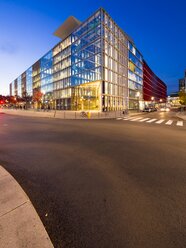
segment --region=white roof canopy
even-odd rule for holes
[[[67,37],[72,33],[74,29],[78,27],[81,23],[81,22],[74,17],[73,16],[69,16],[71,17],[68,17],[65,21],[54,33],[54,35],[64,40]]]

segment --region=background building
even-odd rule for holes
[[[179,80],[179,91],[183,91],[186,92],[186,69],[185,72],[184,78],[180,79]]]
[[[48,106],[55,109],[74,110],[114,111],[128,109],[143,109],[144,105],[144,100],[148,98],[148,94],[156,99],[164,98],[166,94],[166,89],[165,84],[159,80],[149,82],[152,86],[149,93],[146,94],[144,99],[144,89],[143,82],[144,74],[148,71],[143,69],[143,58],[130,37],[122,30],[118,26],[102,7],[86,20],[82,23],[73,17],[69,17],[56,31],[54,34],[62,39],[58,44],[11,83],[10,88],[10,95],[27,99],[31,99],[30,103],[37,107],[43,107]],[[155,74],[152,75],[155,79]]]
[[[180,107],[181,106],[180,102],[180,98],[178,92],[174,92],[170,94],[167,98],[167,103],[172,107]]]

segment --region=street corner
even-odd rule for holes
[[[34,248],[32,247],[41,248],[52,248],[53,246],[47,233],[36,211],[33,206],[28,197],[21,187],[13,177],[0,165],[0,241],[1,247],[6,248],[14,247],[17,248],[23,247]]]

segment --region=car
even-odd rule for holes
[[[143,109],[143,112],[151,112],[151,109],[146,107],[146,108]]]
[[[157,108],[153,107],[154,108],[151,108],[152,113],[153,112],[157,111]]]
[[[162,112],[169,112],[170,110],[170,108],[168,107],[161,107],[160,110]]]
[[[145,112],[152,112],[157,111],[157,109],[153,107],[147,107],[142,111]]]

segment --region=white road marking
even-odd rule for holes
[[[160,120],[154,123],[159,124],[160,124],[164,122],[166,120],[162,119]]]
[[[117,120],[121,120],[123,118],[118,117],[120,118],[115,119]]]
[[[166,125],[172,125],[173,121],[174,120],[169,120],[169,121],[164,124]]]
[[[183,126],[183,121],[177,121],[177,124],[175,125],[179,126]]]
[[[137,121],[143,118],[144,117],[140,117],[136,118],[129,121]]]
[[[139,122],[143,122],[149,120],[151,118],[145,118],[141,120],[139,120]]]
[[[127,118],[122,120],[131,120],[136,118],[134,117],[131,117]]]
[[[151,123],[157,120],[158,119],[149,119],[151,120],[147,121],[147,123]]]

